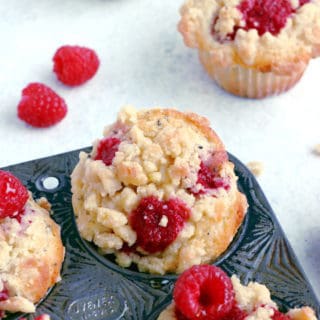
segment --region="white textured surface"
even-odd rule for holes
[[[0,0],[0,89],[0,167],[67,151],[90,145],[93,140],[101,136],[104,125],[113,121],[120,106],[130,103],[138,107],[163,106],[195,111],[210,118],[213,127],[223,140],[228,150],[245,163],[252,160],[263,161],[265,170],[259,181],[316,292],[320,297],[320,157],[311,153],[313,146],[320,143],[320,132],[319,77],[320,59],[312,62],[299,84],[289,92],[280,96],[256,101],[235,97],[222,91],[208,78],[198,61],[196,52],[185,47],[175,27],[179,18],[178,11],[181,1],[164,0],[160,1],[140,0],[12,0],[8,1]],[[32,81],[44,82],[58,92],[68,102],[69,112],[63,122],[49,129],[32,129],[16,118],[16,109],[22,88]],[[52,57],[56,49],[63,44],[78,44],[95,48],[101,58],[101,66],[95,78],[81,87],[69,88],[58,83],[52,71]]]

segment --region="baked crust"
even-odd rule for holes
[[[91,156],[81,152],[79,162],[72,174],[72,201],[79,231],[83,238],[96,244],[102,254],[116,254],[116,260],[121,266],[128,267],[132,263],[136,263],[140,271],[161,274],[172,272],[179,273],[195,264],[211,262],[227,249],[243,220],[247,209],[247,202],[245,196],[239,192],[233,164],[229,162],[223,144],[217,135],[210,127],[208,120],[193,113],[183,113],[176,110],[160,108],[139,112],[130,106],[120,112],[116,123],[106,128],[104,132],[104,137],[117,136],[122,141],[111,165],[106,166],[101,160],[94,160],[97,150],[98,141],[95,143]],[[138,236],[128,223],[130,214],[138,205],[141,199],[148,196],[152,196],[165,201],[171,198],[177,198],[185,203],[191,211],[191,216],[174,242],[163,251],[151,254],[144,251],[139,247],[129,252],[122,251],[122,247],[134,247]],[[221,177],[230,181],[230,189],[218,188],[211,193],[198,196],[190,192],[190,188],[197,186],[197,176],[202,159],[211,154],[215,154],[215,163],[211,164]]]
[[[39,202],[43,207],[36,203],[30,195],[25,207],[25,211],[20,223],[15,219],[7,218],[0,220],[0,291],[6,289],[9,294],[9,298],[0,302],[0,310],[12,312],[34,312],[36,303],[44,297],[50,287],[60,280],[60,271],[64,256],[64,248],[60,236],[60,227],[50,218],[49,213],[46,209],[48,202],[43,199]]]
[[[310,59],[319,56],[320,52],[320,0],[314,0],[300,7],[289,17],[285,26],[276,36],[268,32],[260,36],[255,29],[246,30],[240,29],[236,32],[234,40],[220,41],[232,32],[235,26],[242,26],[241,13],[237,8],[241,0],[187,0],[181,9],[181,19],[178,28],[182,35],[187,46],[204,51],[209,55],[214,65],[225,67],[236,65],[254,69],[264,73],[271,72],[280,75],[289,75],[302,73]],[[218,22],[215,26],[215,37],[211,32],[212,24],[217,18]],[[296,8],[299,4],[293,0],[292,7]]]

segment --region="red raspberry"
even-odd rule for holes
[[[310,2],[310,0],[299,0],[299,5],[302,6],[305,4]]]
[[[224,40],[234,40],[236,33],[239,29],[249,30],[255,28],[260,36],[267,32],[269,32],[274,35],[277,35],[286,24],[287,20],[289,16],[296,12],[296,9],[293,9],[289,0],[280,0],[276,1],[272,0],[244,0],[239,4],[238,8],[242,14],[242,19],[246,22],[244,27],[235,26],[233,32],[227,35],[227,38]],[[299,5],[300,7],[311,1],[309,0],[299,0]],[[212,29],[212,33],[215,33],[214,27],[218,19],[215,18]]]
[[[59,48],[56,52],[53,58],[54,64],[54,71],[61,82],[67,85],[74,86],[83,84],[94,76],[98,69],[100,62],[98,57],[94,50],[85,47],[75,46],[66,45]]]
[[[230,187],[230,184],[228,180],[228,179],[220,177],[219,174],[212,165],[209,166],[202,161],[200,165],[200,168],[198,172],[197,184],[200,184],[204,187],[199,191],[193,191],[191,188],[191,192],[196,195],[199,194],[203,194],[207,192],[208,190],[212,189],[223,188],[227,191]]]
[[[106,138],[100,141],[98,146],[97,149],[97,153],[94,159],[97,160],[102,160],[107,166],[111,165],[115,154],[118,150],[119,144],[122,142],[118,139],[113,137],[109,138]]]
[[[29,196],[27,190],[20,181],[14,176],[11,173],[0,170],[0,199],[1,197],[0,206],[0,220],[6,217],[15,218],[20,221],[23,210],[27,200]]]
[[[178,199],[170,199],[167,201],[162,201],[153,196],[149,196],[141,200],[138,206],[131,214],[129,218],[129,222],[131,226],[137,233],[137,240],[136,244],[149,253],[154,253],[165,250],[176,238],[183,227],[186,221],[190,216],[190,211],[182,201]],[[166,223],[162,225],[161,222],[162,218],[166,220]]]
[[[238,304],[234,304],[230,312],[224,317],[223,316],[223,320],[244,320],[248,315],[249,314],[239,308],[237,305]]]
[[[246,23],[245,30],[253,29],[257,30],[259,35],[263,35],[264,33],[269,32],[274,35],[278,34],[285,25],[287,21],[287,19],[294,11],[289,0],[280,0],[276,1],[272,0],[266,0],[262,1],[256,0],[245,0],[240,3],[239,9],[242,13],[243,19]]]
[[[33,320],[46,320],[49,316],[45,314],[38,316]],[[21,318],[18,320],[28,320],[25,318]]]
[[[9,293],[7,289],[5,288],[1,291],[0,292],[0,301],[4,301],[8,299],[9,297]]]
[[[48,127],[57,123],[62,120],[65,116],[67,112],[67,106],[64,100],[53,91],[52,89],[45,85],[40,83],[32,83],[23,89],[22,93],[22,97],[19,103],[18,108],[18,117],[22,120],[35,127]]]
[[[206,265],[200,265],[192,267],[181,274],[176,283],[174,288],[173,295],[175,304],[178,311],[177,314],[181,313],[187,320],[212,320],[223,319],[231,310],[234,304],[234,293],[232,284],[230,279],[224,271],[216,266]]]
[[[272,317],[273,320],[291,320],[289,319],[291,318],[286,315],[275,309],[274,308],[274,313]]]

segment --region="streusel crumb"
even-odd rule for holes
[[[80,234],[85,239],[94,243],[102,254],[115,254],[117,263],[127,268],[132,263],[136,263],[140,271],[162,274],[169,272],[180,272],[193,265],[212,261],[225,251],[235,235],[245,215],[247,204],[245,197],[238,190],[233,164],[229,161],[222,142],[210,128],[208,120],[197,115],[169,109],[153,109],[139,112],[132,107],[127,107],[120,112],[117,121],[105,129],[104,138],[96,141],[91,154],[81,153],[79,162],[72,174],[73,205]]]
[[[252,173],[257,177],[258,177],[263,173],[264,169],[264,164],[262,162],[258,161],[252,161],[247,163],[247,166]]]

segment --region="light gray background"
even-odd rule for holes
[[[257,101],[245,99],[229,95],[216,86],[203,70],[197,58],[197,53],[185,47],[176,27],[179,18],[178,9],[183,1],[163,0],[159,1],[143,0],[0,0],[0,167],[55,154],[87,146],[102,134],[103,127],[114,120],[118,109],[125,104],[133,104],[139,108],[157,106],[173,107],[197,112],[208,117],[213,127],[223,140],[228,150],[245,163],[254,160],[262,161],[266,169],[259,181],[315,290],[319,297],[320,291],[320,157],[311,153],[313,146],[320,143],[319,123],[320,119],[320,101],[319,76],[320,59],[311,63],[300,83],[289,92],[280,96]],[[46,129],[35,129],[27,126],[16,117],[16,107],[19,101],[22,88],[32,81],[44,82],[65,98],[69,108],[68,116],[59,125]],[[56,49],[63,44],[77,44],[95,48],[100,57],[102,64],[95,78],[81,87],[69,88],[57,82],[52,71],[52,57]]]

